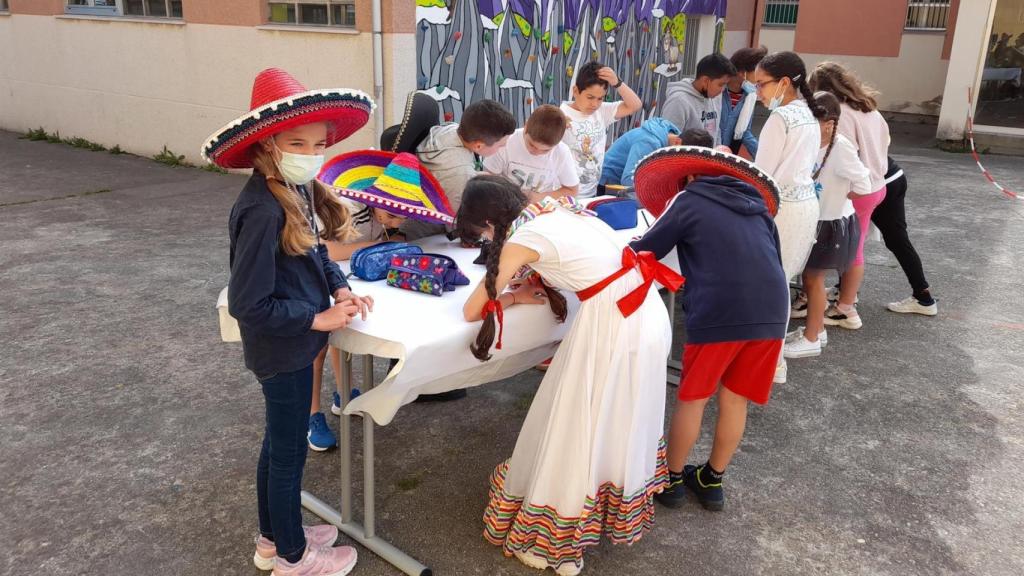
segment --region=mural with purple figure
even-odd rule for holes
[[[694,53],[697,17],[724,19],[726,0],[417,0],[417,88],[438,101],[443,122],[458,121],[465,106],[484,98],[499,100],[509,108],[521,125],[537,105],[556,104],[569,99],[576,68],[592,59],[611,67],[637,92],[644,104],[643,110],[613,127],[613,136],[638,125],[655,112],[669,82],[691,74],[699,55]]]

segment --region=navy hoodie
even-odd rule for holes
[[[630,243],[634,250],[653,252],[660,260],[676,247],[682,272],[686,279],[682,300],[686,316],[687,343],[695,344],[784,338],[789,314],[789,290],[781,262],[778,234],[774,222],[757,190],[750,185],[732,177],[700,177],[691,183],[669,203],[664,212],[643,237]]]
[[[229,221],[231,274],[228,291],[228,309],[239,325],[246,367],[262,380],[277,374],[300,370],[310,365],[327,343],[329,333],[311,330],[314,316],[330,307],[330,295],[340,288],[349,286],[337,264],[330,260],[325,245],[315,246],[302,256],[290,256],[280,250],[280,237],[285,221],[284,211],[267,186],[265,177],[255,172],[241,192],[232,209]]]

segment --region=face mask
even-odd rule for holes
[[[296,154],[282,151],[278,148],[281,157],[278,163],[278,167],[285,181],[294,185],[303,185],[314,179],[324,164],[325,159],[323,155],[312,155]]]
[[[775,93],[768,103],[767,107],[769,111],[775,110],[777,108],[782,104],[783,97],[778,93],[781,89],[781,79],[777,86]]]
[[[743,80],[742,87],[744,91],[754,93],[752,92],[756,92],[756,85],[748,80]]]

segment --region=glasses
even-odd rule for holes
[[[781,80],[775,79],[767,81],[761,82],[756,82],[754,83],[757,90],[761,90],[765,87],[779,82]]]

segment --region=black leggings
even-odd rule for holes
[[[927,296],[929,285],[925,277],[920,258],[908,236],[905,212],[905,197],[907,189],[907,180],[904,175],[888,184],[885,198],[875,209],[870,219],[882,234],[885,245],[896,257],[912,288],[914,297],[919,299],[923,296]],[[928,295],[925,300],[931,299]]]

